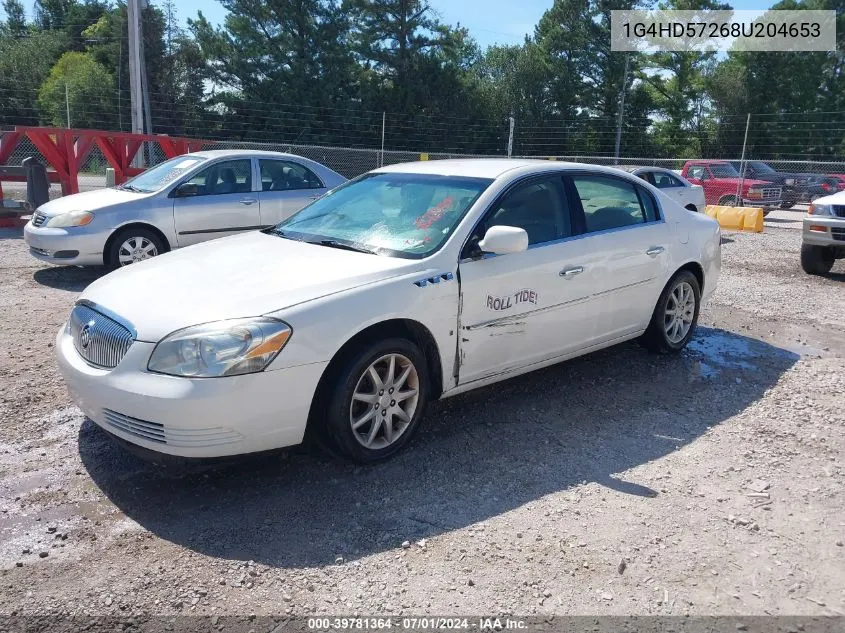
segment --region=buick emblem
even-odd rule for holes
[[[84,325],[80,332],[80,344],[83,349],[87,349],[90,343],[90,329],[95,324],[93,320]]]

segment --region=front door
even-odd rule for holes
[[[324,184],[314,173],[303,165],[292,160],[259,159],[259,168],[261,180],[260,205],[261,222],[266,225],[273,225],[286,219],[314,200],[323,195],[327,190]]]
[[[174,198],[174,223],[180,247],[244,231],[261,228],[258,193],[253,191],[252,158],[216,162],[191,178],[186,183],[196,186],[191,195]]]
[[[597,334],[592,323],[586,316],[590,298],[593,273],[583,260],[587,255],[581,240],[573,239],[573,226],[561,175],[553,174],[519,183],[495,203],[476,228],[468,243],[459,267],[461,290],[459,384],[465,384],[548,359],[578,348]],[[488,228],[495,225],[513,226],[525,229],[529,237],[529,249],[523,252],[504,255],[476,255],[473,250]]]

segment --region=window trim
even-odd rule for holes
[[[258,192],[263,193],[275,193],[293,191],[312,191],[320,189],[328,189],[322,178],[312,169],[305,165],[297,161],[285,158],[273,158],[257,157],[256,161],[258,178]],[[319,187],[310,187],[298,189],[293,189],[277,190],[269,189],[265,191],[263,188],[263,181],[261,177],[261,161],[284,163],[292,163],[311,173],[321,186]]]

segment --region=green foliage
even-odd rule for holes
[[[103,65],[97,62],[91,54],[72,51],[62,55],[53,67],[38,92],[38,106],[48,124],[55,126],[68,126],[67,113],[68,106],[74,118],[70,122],[71,127],[102,129],[114,128],[115,96],[113,77]]]
[[[748,152],[758,157],[833,157],[845,151],[845,135],[829,113],[845,111],[845,7],[842,0],[782,0],[774,9],[835,9],[838,13],[838,51],[830,53],[622,53],[609,50],[611,10],[653,7],[654,0],[555,0],[523,43],[480,49],[465,27],[444,25],[426,0],[219,0],[228,13],[218,28],[199,13],[183,31],[177,13],[178,0],[160,0],[143,10],[144,47],[154,132],[188,136],[374,147],[381,142],[382,113],[386,113],[385,145],[393,150],[504,153],[510,116],[516,118],[515,154],[586,156],[613,154],[623,94],[621,153],[626,156],[736,156],[740,152],[747,112],[753,112]],[[126,3],[121,0],[35,0],[35,22],[27,24],[22,0],[1,0],[5,19],[0,24],[0,124],[67,124],[65,84],[68,88],[72,125],[130,129]],[[731,8],[719,0],[658,0],[659,8],[697,10]]]

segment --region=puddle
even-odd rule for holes
[[[762,360],[778,357],[796,357],[800,355],[797,350],[783,349],[755,339],[729,332],[701,328],[683,353],[689,360],[690,372],[694,378],[713,379],[719,377],[723,371],[758,371]],[[813,349],[805,347],[802,351],[812,353]],[[742,380],[737,377],[737,383]]]
[[[753,349],[751,341],[733,334],[714,331],[699,334],[687,345],[687,349],[705,358],[700,361],[701,369],[701,376],[706,377],[712,377],[716,375],[723,369],[753,369],[757,368],[751,361],[760,357],[761,353]]]

